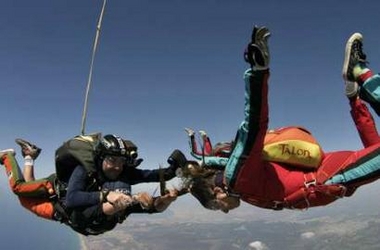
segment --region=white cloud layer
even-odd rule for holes
[[[259,241],[254,241],[255,242],[251,242],[249,245],[250,249],[257,250],[269,250],[269,249],[263,242]]]
[[[315,237],[315,233],[313,232],[306,232],[301,234],[301,239],[311,239]]]

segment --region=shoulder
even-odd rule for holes
[[[88,176],[87,173],[86,169],[83,166],[79,165],[75,167],[70,178],[70,179],[77,178],[84,178]]]

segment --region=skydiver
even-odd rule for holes
[[[127,146],[126,141],[114,135],[106,135],[97,143],[93,153],[97,159],[93,161],[95,170],[91,175],[83,165],[76,165],[66,183],[59,181],[55,173],[46,178],[35,180],[34,173],[34,162],[42,151],[38,147],[22,139],[16,139],[16,143],[20,145],[22,154],[24,158],[24,170],[22,174],[15,157],[15,151],[11,149],[0,151],[0,161],[5,167],[11,189],[18,197],[22,206],[39,216],[46,219],[58,221],[69,226],[74,230],[84,235],[97,235],[111,230],[119,223],[123,222],[130,213],[156,213],[163,212],[177,196],[176,190],[170,190],[162,196],[154,197],[145,192],[132,195],[130,185],[145,182],[160,182],[160,171],[162,171],[164,180],[169,180],[174,177],[181,155],[180,151],[174,151],[170,159],[171,164],[168,168],[152,170],[141,170],[136,168],[136,164],[128,166],[130,162],[124,150]],[[80,148],[73,151],[79,152]]]
[[[327,205],[340,198],[352,195],[358,187],[376,180],[380,178],[380,137],[377,131],[374,120],[363,100],[369,103],[374,110],[379,114],[379,106],[380,100],[375,99],[380,88],[379,75],[373,75],[371,70],[367,68],[366,57],[362,48],[363,39],[361,34],[355,33],[347,40],[343,69],[343,76],[345,83],[345,91],[351,107],[351,115],[356,126],[364,148],[356,151],[325,152],[321,162],[315,169],[308,169],[290,164],[264,160],[263,155],[264,140],[268,127],[268,101],[269,55],[268,40],[270,33],[266,27],[254,27],[252,34],[252,41],[248,44],[244,57],[251,66],[244,74],[246,92],[245,97],[245,118],[238,129],[232,153],[228,158],[219,157],[219,170],[214,170],[207,165],[206,159],[201,167],[198,161],[189,161],[183,175],[187,180],[190,191],[200,202],[205,208],[227,212],[239,206],[239,199],[258,207],[275,210],[288,209],[306,209],[310,207]]]

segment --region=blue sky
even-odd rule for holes
[[[377,72],[380,67],[380,36],[376,29],[379,1],[303,1],[299,0],[291,1],[219,1],[215,0],[193,1],[123,1],[109,0],[107,6],[94,68],[93,83],[90,93],[86,132],[114,133],[135,141],[144,160],[142,167],[153,168],[166,163],[166,158],[176,147],[187,152],[188,146],[183,127],[207,130],[214,142],[232,139],[243,116],[243,73],[247,66],[242,56],[254,24],[269,26],[272,33],[270,40],[271,64],[270,91],[270,127],[289,125],[301,125],[311,130],[326,150],[359,149],[361,145],[350,117],[348,103],[343,93],[343,82],[341,75],[345,42],[354,31],[364,34],[364,48],[373,69]],[[2,118],[0,148],[17,147],[13,140],[18,137],[28,139],[44,149],[37,163],[36,176],[43,177],[54,171],[54,150],[65,140],[80,133],[84,97],[95,30],[102,0],[35,1],[13,0],[3,2],[0,11],[0,61]],[[32,216],[23,211],[8,189],[6,177],[0,177],[0,204],[2,210],[11,208],[27,217]],[[15,228],[22,227],[22,221],[15,219]]]

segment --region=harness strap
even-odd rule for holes
[[[241,195],[242,200],[243,200],[253,205],[264,208],[268,209],[277,210],[282,210],[282,209],[287,207],[284,201],[266,200],[261,199],[256,197],[252,197],[251,195],[247,196],[245,195]]]
[[[336,184],[326,185],[317,181],[316,176],[314,172],[310,173],[304,173],[304,185],[300,188],[294,192],[287,196],[282,200],[268,200],[263,197],[261,198],[250,195],[242,195],[241,199],[249,203],[263,208],[277,210],[281,210],[285,208],[290,209],[306,209],[312,206],[325,205],[337,199],[344,197],[346,194],[347,189],[344,185]]]
[[[66,224],[71,224],[69,215],[68,215],[66,210],[63,206],[61,202],[61,198],[66,195],[66,186],[57,179],[55,174],[52,174],[52,175],[48,177],[48,179],[54,190],[54,192],[49,198],[53,205],[54,209],[53,219]]]
[[[71,224],[70,218],[69,216],[63,207],[61,203],[57,200],[53,202],[53,204],[55,211],[54,215],[54,219],[62,223],[67,224]]]
[[[337,184],[330,185],[326,185],[318,183],[314,174],[315,173],[306,173],[304,176],[305,182],[303,187],[291,194],[287,196],[284,200],[284,204],[286,208],[293,209],[307,209],[313,205],[321,205],[326,204],[336,199],[341,198],[345,196],[347,188],[345,186]]]

